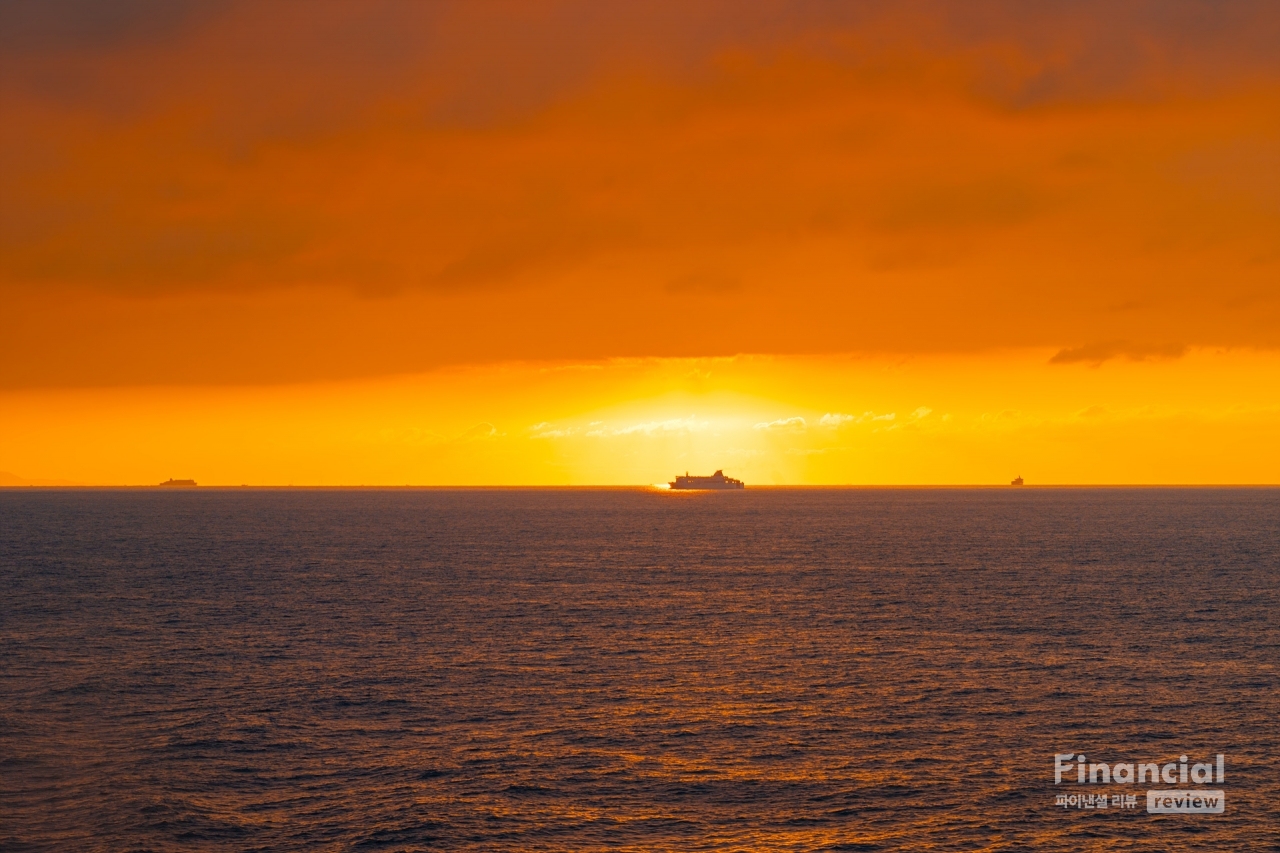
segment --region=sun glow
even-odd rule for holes
[[[396,378],[274,387],[102,389],[6,393],[0,431],[6,470],[15,475],[95,483],[153,484],[174,476],[211,484],[463,484],[598,485],[652,484],[661,489],[676,473],[724,471],[750,484],[1004,484],[1021,473],[1029,483],[1147,483],[1280,482],[1280,460],[1272,450],[1280,409],[1269,390],[1280,386],[1280,358],[1271,353],[1203,351],[1155,360],[1111,360],[1101,365],[1052,363],[1052,351],[1012,352],[987,356],[894,358],[748,356],[712,359],[625,359],[587,364],[517,364],[450,369]]]

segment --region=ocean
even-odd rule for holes
[[[202,489],[0,490],[0,848],[6,851],[125,851],[1280,850],[1280,489],[770,489],[686,494],[644,489]],[[1055,785],[1056,754],[1100,763],[1212,763],[1223,754],[1225,778],[1212,784],[1078,784],[1074,768]],[[1223,814],[1149,814],[1146,793],[1150,788],[1223,790]]]

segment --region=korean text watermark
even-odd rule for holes
[[[1181,786],[1177,788],[1154,788],[1146,792],[1146,812],[1154,814],[1222,814],[1225,810],[1225,792],[1218,788],[1194,788],[1186,786],[1220,785],[1225,779],[1225,754],[1216,754],[1213,761],[1197,762],[1182,753],[1175,762],[1090,762],[1084,754],[1059,753],[1054,755],[1054,784],[1097,785],[1126,785]],[[1138,799],[1137,794],[1089,793],[1060,793],[1055,796],[1055,805],[1066,808],[1091,809],[1136,809]]]

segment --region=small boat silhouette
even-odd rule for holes
[[[1013,486],[1020,486],[1024,485],[1024,480],[1020,475],[1012,480],[1010,484]]]

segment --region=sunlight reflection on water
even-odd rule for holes
[[[1280,840],[1275,772],[1280,596],[1280,492],[1272,490],[766,490],[674,496],[649,490],[0,491],[0,639],[5,689],[0,693],[1,845],[6,849],[373,849],[559,850],[844,849],[1264,849]],[[1067,750],[1155,759],[1180,752],[1230,755],[1226,815],[1176,818],[1054,809],[1053,754]]]

